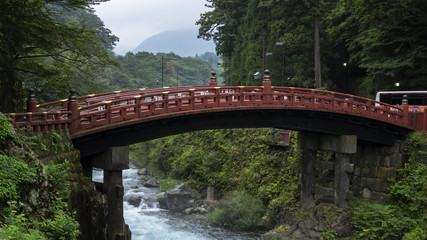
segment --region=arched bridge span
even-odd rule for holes
[[[252,127],[271,127],[302,131],[340,135],[356,135],[359,140],[389,145],[393,144],[396,139],[402,138],[411,130],[427,131],[426,113],[413,113],[408,111],[408,107],[404,105],[399,107],[352,95],[320,90],[286,87],[273,87],[268,79],[264,79],[263,86],[217,86],[213,76],[210,86],[140,89],[106,93],[77,97],[71,92],[70,98],[46,104],[36,105],[34,95],[30,94],[28,105],[29,113],[15,114],[8,114],[16,126],[31,126],[34,132],[65,128],[69,128],[76,147],[81,151],[83,157],[105,151],[110,146],[122,146],[170,135],[192,131],[208,129]]]

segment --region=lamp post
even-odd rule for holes
[[[178,60],[178,58],[170,58],[162,56],[161,59],[161,85],[163,88],[164,84],[164,61],[167,60]]]
[[[265,68],[265,56],[269,56],[274,55],[270,52],[266,53],[266,47],[271,46],[283,46],[283,43],[281,42],[277,42],[273,45],[267,45],[266,46],[265,41],[264,39],[262,44],[263,50],[263,55],[262,53],[263,59],[262,61],[264,62],[262,63],[263,69],[262,69],[264,72]],[[284,52],[283,53],[284,55]]]
[[[177,84],[176,82],[178,88],[179,84],[179,80],[178,67],[176,67],[176,78]]]

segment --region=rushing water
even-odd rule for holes
[[[139,240],[211,240],[215,239],[228,240],[252,240],[259,239],[258,235],[251,233],[232,232],[224,229],[211,226],[205,222],[203,218],[197,215],[191,215],[175,214],[163,209],[158,208],[157,197],[162,193],[156,188],[146,188],[141,185],[142,180],[142,176],[137,174],[137,169],[133,168],[123,171],[123,183],[125,191],[124,200],[124,215],[125,221],[129,226],[132,233],[132,240]],[[142,200],[139,206],[135,207],[127,202],[132,195],[140,196]],[[99,170],[94,170],[93,175],[93,181],[99,182],[103,182],[103,173]]]

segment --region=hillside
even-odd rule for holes
[[[183,29],[179,30],[164,31],[145,40],[136,47],[133,51],[134,53],[141,52],[161,53],[168,53],[172,52],[178,55],[185,57],[193,57],[197,54],[202,54],[206,52],[215,52],[215,46],[212,41],[208,41],[197,38],[198,30],[196,29]]]

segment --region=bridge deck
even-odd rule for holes
[[[72,93],[69,99],[60,100],[35,106],[35,100],[30,99],[28,105],[31,112],[6,114],[14,125],[19,127],[26,126],[31,126],[34,132],[45,131],[57,129],[70,129],[72,139],[95,133],[99,131],[105,131],[106,126],[121,122],[125,124],[138,119],[150,119],[154,116],[165,118],[183,115],[216,112],[267,109],[330,113],[360,117],[385,123],[410,130],[427,131],[427,112],[410,112],[407,105],[395,106],[352,95],[329,91],[288,87],[272,87],[270,81],[264,81],[263,86],[216,86],[216,82],[207,87],[186,87],[139,89],[88,95],[77,97]]]

